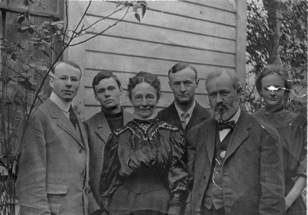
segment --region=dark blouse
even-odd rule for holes
[[[265,126],[269,125],[275,128],[279,135],[281,143],[283,147],[283,156],[285,177],[286,187],[286,193],[288,193],[294,184],[294,179],[299,175],[307,176],[307,138],[307,120],[302,116],[287,110],[280,110],[273,112],[269,112],[265,110],[260,110],[253,115]]]
[[[155,118],[147,121],[135,119],[123,127],[113,132],[106,145],[104,159],[104,166],[100,181],[100,195],[102,200],[107,204],[115,191],[131,176],[137,174],[152,175],[161,178],[169,189],[171,194],[171,200],[168,205],[181,205],[183,203],[187,189],[187,181],[188,175],[185,163],[183,161],[186,145],[185,139],[182,133],[178,128]]]

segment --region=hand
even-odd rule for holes
[[[287,195],[285,198],[286,206],[286,210],[288,210],[288,209],[293,203],[294,202],[290,200],[290,197],[289,199]]]

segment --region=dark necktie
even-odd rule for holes
[[[74,111],[73,110],[72,105],[69,110],[69,118],[74,127],[76,128],[77,122],[77,117]]]
[[[231,129],[231,130],[233,129],[235,125],[235,121],[231,120],[233,121],[222,122],[218,122],[218,127],[220,131],[226,129]]]

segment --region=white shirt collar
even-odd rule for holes
[[[234,121],[236,124],[239,119],[241,111],[241,109],[239,106],[238,110],[235,115],[228,120],[229,121],[235,120]]]
[[[65,112],[68,112],[71,105],[71,102],[67,102],[63,101],[60,97],[53,92],[52,92],[50,96],[50,100],[56,104],[59,108]]]
[[[191,118],[193,111],[196,105],[195,99],[193,103],[193,104],[190,108],[186,113],[190,114],[188,116],[188,118]],[[181,117],[184,112],[184,111],[181,110],[176,103],[177,102],[174,102],[175,106],[175,107],[180,118],[181,118]]]

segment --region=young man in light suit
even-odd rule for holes
[[[185,214],[190,215],[194,214],[221,215],[282,215],[285,213],[284,186],[284,178],[281,153],[282,151],[281,146],[278,141],[278,134],[268,129],[264,129],[256,119],[240,109],[238,102],[241,86],[238,78],[235,72],[224,72],[218,71],[210,74],[206,81],[206,88],[208,92],[209,100],[213,113],[213,118],[196,126],[187,134],[188,148],[188,166],[192,181],[192,190],[189,196]]]
[[[76,63],[69,61],[64,62],[57,62],[52,69],[50,83],[52,90],[51,97],[38,107],[31,118],[22,143],[17,184],[17,194],[20,206],[21,215],[45,215],[52,214],[75,215],[87,215],[94,211],[100,210],[93,196],[89,186],[89,150],[84,126],[76,116],[72,108],[71,102],[76,95],[80,84],[81,74],[81,69]]]
[[[92,83],[95,99],[98,100],[101,106],[101,111],[97,113],[85,122],[88,138],[90,153],[90,183],[93,189],[92,189],[98,201],[99,185],[100,177],[102,170],[104,157],[104,152],[105,146],[109,136],[113,130],[117,129],[124,125],[128,122],[133,119],[133,115],[124,110],[121,106],[120,101],[122,90],[120,81],[116,75],[109,71],[100,71],[94,78]]]

